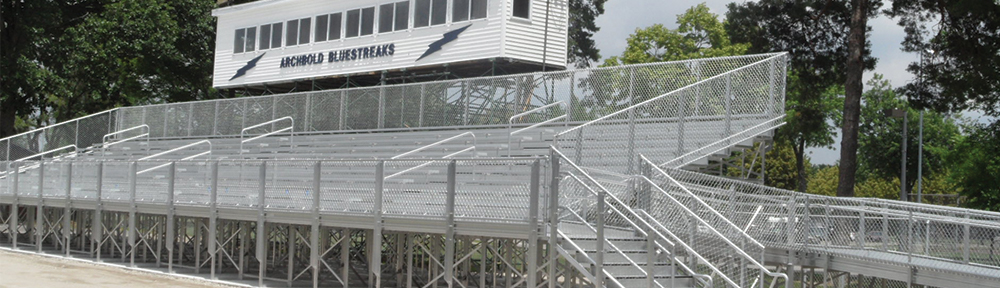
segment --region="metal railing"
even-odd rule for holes
[[[564,101],[557,101],[559,102],[552,103],[520,113],[513,115],[508,119],[507,128],[508,133],[507,150],[509,156],[511,152],[512,140],[513,135],[544,125],[560,120],[564,120],[568,119],[568,104]],[[566,114],[551,118],[514,131],[512,129],[514,119],[539,112],[554,106],[562,106]]]
[[[149,139],[149,126],[144,124],[106,134],[103,137],[101,148],[103,156],[107,156],[107,149],[112,146],[124,143],[130,141],[142,138],[145,138],[146,146],[148,151]],[[118,135],[125,134],[132,131],[139,130],[143,130],[144,128],[145,132],[133,136],[129,136],[123,139],[117,140],[113,142],[109,143],[108,140]]]
[[[201,140],[165,151],[155,154],[144,157],[139,159],[140,161],[154,159],[161,156],[166,155],[189,148],[200,145],[204,144],[208,144],[208,150],[203,152],[188,156],[179,160],[190,160],[199,157],[207,155],[211,158],[212,150],[212,144],[210,140]],[[138,174],[144,174],[148,172],[153,171],[165,167],[170,163],[157,166],[143,170],[138,172]]]
[[[444,143],[446,143],[465,136],[470,136],[473,140],[473,145],[458,152],[465,152],[469,149],[475,150],[477,143],[476,137],[474,133],[470,131],[471,132],[465,132],[442,140],[408,151],[397,155],[390,158],[391,159],[400,159],[422,151],[431,148],[435,147]]]
[[[292,117],[286,116],[243,128],[240,132],[240,154],[244,154],[244,144],[273,135],[285,132],[289,132],[289,140],[292,145],[294,145],[294,132],[295,122]],[[243,139],[245,136],[247,131],[262,127],[286,120],[290,122],[290,126],[264,133],[248,139]]]
[[[695,77],[683,86],[646,98],[629,97],[625,103],[626,107],[555,134],[555,146],[570,155],[574,161],[584,166],[595,167],[626,174],[635,174],[637,166],[637,156],[641,154],[663,161],[676,158],[696,150],[709,151],[725,148],[721,145],[710,145],[728,137],[733,137],[734,132],[757,126],[760,133],[776,127],[759,127],[763,123],[779,124],[769,120],[783,115],[785,67],[788,55],[780,52],[746,64],[741,63],[724,72],[702,77]],[[637,70],[628,74],[628,87],[641,86],[655,78]],[[585,155],[601,155],[600,163],[588,163]],[[700,76],[698,65],[685,69],[688,73]],[[719,120],[724,121],[724,125],[718,125]]]

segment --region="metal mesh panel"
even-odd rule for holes
[[[216,135],[238,135],[242,128],[253,124],[246,125],[244,117],[246,106],[247,99],[243,99],[236,99],[222,100],[218,102],[217,114],[215,115],[216,127]]]
[[[375,173],[376,161],[324,161],[321,165],[321,210],[325,213],[354,213],[369,214],[374,212]]]
[[[447,180],[447,161],[393,161],[386,164],[386,178],[384,186],[383,203],[384,214],[388,217],[423,218],[429,218],[444,219],[446,214]],[[408,169],[420,167],[401,174],[396,174]],[[389,175],[397,175],[391,179]]]
[[[272,210],[311,210],[313,205],[312,195],[313,169],[314,166],[312,162],[294,161],[269,161],[267,164],[265,187],[265,209]]]
[[[175,163],[175,191],[174,200],[176,204],[206,206],[210,204],[211,188],[211,184],[212,180],[211,175],[212,163],[201,161],[180,161]]]
[[[128,202],[130,197],[129,185],[130,169],[130,162],[108,162],[104,164],[103,173],[103,182],[101,194],[102,201],[119,202]]]
[[[799,250],[816,250],[841,256],[896,265],[918,265],[927,268],[988,274],[1000,267],[995,247],[1000,228],[996,226],[998,213],[947,207],[939,207],[879,199],[830,197],[806,194],[675,169],[667,169],[668,173],[712,206],[742,227],[750,227],[748,232],[767,246],[789,248]],[[963,263],[979,264],[970,266]]]
[[[660,161],[669,161],[684,156],[681,165],[727,146],[731,143],[719,143],[710,149],[706,148],[738,131],[756,127],[755,133],[762,133],[776,127],[780,122],[770,120],[780,116],[783,94],[775,82],[784,77],[783,67],[773,63],[785,61],[786,56],[779,55],[720,74],[736,64],[716,61],[688,62],[684,65],[634,66],[628,69],[594,71],[587,81],[604,85],[593,85],[593,93],[583,99],[581,104],[610,108],[613,113],[557,134],[557,146],[580,165],[627,174],[636,172],[638,154]],[[704,153],[686,155],[699,148],[705,149]],[[719,125],[719,120],[724,120],[726,125]],[[757,126],[766,123],[770,125]]]
[[[191,124],[190,122],[191,129],[190,133],[194,136],[210,135],[214,135],[216,127],[215,113],[216,107],[219,103],[218,101],[214,101],[210,102],[200,102],[192,103],[191,116]]]
[[[302,121],[305,126],[304,131],[332,131],[341,129],[341,99],[342,91],[327,91],[309,94],[309,105],[307,108],[309,117],[306,121]]]
[[[71,192],[71,197],[74,199],[83,199],[92,200],[96,199],[97,194],[96,187],[97,180],[99,176],[98,171],[98,167],[99,163],[90,161],[78,161],[73,163],[73,168]]]
[[[456,186],[455,217],[461,219],[480,219],[489,221],[522,223],[528,220],[531,202],[530,195],[531,188],[530,183],[533,160],[458,160],[456,164]],[[549,198],[540,189],[539,210],[547,211],[545,200]],[[545,219],[544,214],[539,212],[539,220]]]
[[[65,162],[49,162],[44,164],[44,174],[43,197],[48,198],[64,198],[66,194],[66,184],[69,179],[69,171]]]
[[[170,162],[162,161],[142,161],[137,163],[136,187],[135,200],[140,203],[144,202],[149,203],[167,203]]]
[[[306,112],[309,106],[307,102],[309,94],[291,94],[293,95],[275,96],[274,99],[274,119],[285,117],[291,117],[295,122],[294,131],[298,132],[305,131],[306,119]],[[287,127],[283,123],[280,127]]]
[[[218,207],[256,208],[258,204],[259,193],[260,161],[228,161],[219,163],[218,203]]]

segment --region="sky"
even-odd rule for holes
[[[642,28],[660,23],[672,29],[677,29],[676,17],[692,6],[705,2],[713,14],[719,15],[720,20],[725,18],[727,4],[733,2],[746,2],[742,0],[707,0],[703,1],[649,0],[610,0],[605,5],[605,13],[596,19],[596,23],[601,29],[593,36],[603,60],[611,56],[620,55],[626,47],[626,38],[638,28]],[[907,65],[918,60],[918,54],[901,52],[901,43],[905,35],[903,28],[897,25],[895,21],[883,15],[868,21],[873,28],[869,40],[872,44],[873,56],[879,60],[874,71],[867,71],[864,76],[865,83],[876,73],[882,74],[895,87],[902,86],[915,79],[913,75],[905,70]],[[840,157],[836,149],[813,148],[808,150],[813,164],[835,164]],[[966,113],[966,116],[975,118],[982,114]],[[835,148],[840,146],[839,134],[834,144]],[[882,9],[889,7],[892,3],[886,2]]]

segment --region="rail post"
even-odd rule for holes
[[[446,217],[446,223],[447,223],[445,239],[445,273],[444,277],[448,287],[454,287],[454,278],[455,244],[455,224],[454,219],[456,191],[456,160],[450,160],[448,163],[447,180]]]
[[[963,263],[968,264],[970,263],[970,226],[968,222],[969,220],[969,215],[967,214],[965,215],[966,221],[963,227]]]
[[[67,162],[66,167],[65,200],[66,201],[63,214],[62,232],[64,239],[63,246],[66,258],[70,256],[71,226],[72,204],[71,195],[73,167],[72,162]]]
[[[209,203],[210,207],[209,222],[209,237],[210,239],[208,244],[209,254],[209,258],[211,262],[210,271],[210,279],[216,280],[215,271],[216,273],[216,257],[218,252],[217,245],[218,209],[217,203],[218,195],[218,169],[219,161],[213,161],[211,165],[211,175],[210,198]],[[175,169],[171,169],[172,172]]]
[[[558,236],[559,214],[558,207],[559,203],[560,155],[550,150],[550,174],[548,210],[549,224],[548,262],[549,288],[556,288],[556,282],[553,277],[557,272],[556,266],[558,255],[557,256]]]
[[[598,190],[596,212],[597,216],[595,250],[596,250],[595,261],[596,265],[594,273],[597,283],[595,283],[595,287],[604,287],[604,268],[605,240],[605,230],[604,232],[605,221],[604,216],[606,207],[606,193],[604,189]]]
[[[130,248],[130,266],[135,268],[135,254],[137,246],[136,239],[137,235],[136,231],[137,211],[136,201],[137,175],[137,162],[134,161],[130,163],[129,176],[129,208],[128,241]]]
[[[383,204],[384,182],[385,177],[384,172],[385,160],[379,160],[376,165],[375,199],[373,211],[374,213],[375,225],[373,229],[369,264],[369,285],[375,287],[381,287],[381,263],[382,229],[384,224],[382,219],[383,211]]]
[[[538,275],[537,271],[539,246],[538,239],[539,199],[540,187],[540,160],[537,159],[532,162],[531,171],[529,206],[529,218],[528,218],[530,230],[528,232],[528,239],[527,272],[527,283],[528,287],[537,287]]]
[[[19,163],[16,162],[11,165],[14,173],[13,172],[12,185],[13,201],[11,214],[10,227],[14,227],[8,230],[11,236],[11,241],[13,249],[17,249],[17,239],[19,235],[19,206],[19,198],[18,194],[19,178]],[[8,156],[9,159],[9,153]]]
[[[269,238],[267,234],[265,219],[266,215],[265,213],[266,181],[266,176],[267,162],[262,160],[259,170],[258,186],[259,190],[258,199],[258,214],[256,232],[256,257],[259,263],[258,287],[264,287],[264,280],[266,272],[266,260],[267,255],[266,253],[267,243]]]
[[[313,170],[313,176],[312,191],[313,195],[312,212],[313,216],[310,234],[310,265],[312,272],[313,288],[318,288],[320,268],[319,265],[320,249],[319,245],[320,223],[319,207],[321,198],[320,194],[321,168],[321,161],[317,161],[314,165]]]
[[[174,273],[173,266],[174,249],[176,236],[175,223],[175,210],[174,206],[175,186],[175,162],[171,162],[168,168],[167,197],[166,226],[166,247],[168,254],[168,273]]]
[[[34,227],[36,251],[38,253],[42,253],[42,245],[44,232],[42,232],[44,220],[44,196],[43,198],[44,190],[44,175],[45,169],[44,158],[40,158],[38,169],[39,170],[38,191],[38,197],[36,207],[36,215],[34,221]]]
[[[103,179],[103,175],[104,161],[97,163],[96,196],[95,210],[93,216],[92,230],[93,244],[92,254],[96,254],[97,262],[101,262],[101,253],[104,228],[102,218],[103,203],[102,199]]]

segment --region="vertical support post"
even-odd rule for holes
[[[351,237],[351,229],[343,229],[342,231],[341,250],[341,254],[340,252],[342,266],[340,271],[341,275],[342,283],[344,288],[349,288],[350,257]]]
[[[175,201],[175,170],[176,172],[175,162],[171,162],[168,168],[167,198],[166,225],[166,245],[168,256],[168,273],[174,273],[173,266],[174,250],[176,238],[176,228],[175,209],[174,205]]]
[[[420,87],[420,103],[418,117],[418,127],[423,127],[425,111],[426,88],[426,84],[421,84]]]
[[[635,164],[637,160],[635,150],[636,120],[637,114],[636,109],[629,109],[628,115],[629,125],[628,154],[627,152],[628,158],[627,174],[630,175],[634,172]],[[634,81],[635,75],[634,69],[629,69],[629,79],[628,94],[629,100],[632,106],[640,102],[634,97]]]
[[[725,135],[733,135],[731,127],[732,113],[732,102],[733,98],[732,91],[732,77],[733,73],[729,73],[726,77],[726,81],[725,103]]]
[[[266,176],[267,162],[261,162],[259,172],[258,216],[256,231],[256,257],[259,263],[258,286],[264,287],[264,279],[266,272],[266,258],[267,256],[266,251],[268,239],[265,220],[265,206]]]
[[[345,114],[346,110],[345,106],[346,102],[346,91],[341,91],[339,110],[338,116],[339,116],[338,126],[338,130],[342,130],[346,127],[345,123],[346,119],[346,115]]]
[[[573,113],[576,102],[575,89],[576,85],[575,84],[576,72],[572,72],[570,79],[569,92],[570,96],[567,103],[567,112],[566,110],[567,115],[566,122],[570,122],[574,120],[573,117]]]
[[[908,211],[907,229],[907,241],[906,248],[907,246],[908,263],[912,264],[913,252],[914,248],[913,241],[913,227],[914,223],[913,212],[912,210]]]
[[[67,162],[66,167],[65,199],[66,201],[63,215],[62,232],[64,239],[63,245],[64,251],[66,257],[70,257],[71,228],[72,208],[72,200],[71,195],[73,168],[73,162]]]
[[[447,185],[446,212],[446,223],[447,223],[445,239],[445,265],[444,277],[448,287],[450,288],[454,287],[454,278],[455,246],[455,224],[454,220],[456,189],[456,160],[451,160],[448,162],[447,175]]]
[[[560,161],[560,155],[554,151],[550,151],[550,174],[549,187],[548,214],[549,218],[548,253],[548,288],[556,288],[557,259],[558,255],[557,251],[558,241],[559,212],[558,208],[559,202]],[[485,252],[483,255],[483,261],[485,261]],[[570,279],[565,282],[570,282]]]
[[[312,274],[313,288],[318,288],[320,268],[319,263],[320,252],[322,248],[319,247],[320,220],[319,209],[321,197],[320,191],[321,171],[322,162],[318,161],[314,164],[313,171],[313,179],[312,188],[313,198],[312,209],[313,219],[310,234],[310,266],[312,270]]]
[[[210,269],[210,279],[216,280],[215,271],[216,273],[216,257],[218,252],[217,245],[218,215],[217,198],[218,200],[218,187],[219,161],[213,161],[211,165],[211,175],[210,200],[209,205],[210,209],[209,220],[209,239],[208,246],[209,254],[208,256],[211,262]]]
[[[606,198],[606,192],[602,189],[598,191],[596,207],[597,211],[596,236],[595,247],[596,253],[595,257],[596,267],[594,267],[593,276],[594,274],[596,280],[595,287],[604,287],[605,276],[604,275],[604,268],[605,240],[605,220]]]
[[[384,186],[384,167],[385,163],[384,160],[379,160],[376,165],[375,200],[374,206],[375,220],[371,242],[370,260],[369,265],[370,269],[369,278],[374,280],[368,284],[374,287],[381,287],[381,262],[382,232],[383,223],[382,216],[383,212],[382,210]]]
[[[970,226],[968,222],[969,220],[969,216],[967,213],[965,216],[966,221],[964,226],[963,224],[963,243],[962,247],[963,251],[963,263],[968,264],[970,263]]]
[[[540,178],[540,160],[536,159],[532,164],[531,172],[529,204],[529,226],[531,230],[528,233],[528,238],[527,271],[525,272],[527,276],[527,283],[528,287],[537,287],[538,275],[537,271],[539,246],[538,239],[539,200]]]
[[[44,160],[40,160],[38,166],[39,173],[38,188],[38,202],[36,205],[34,226],[36,253],[42,253],[42,245],[44,233],[43,231],[44,213],[44,183],[45,165]]]
[[[866,220],[866,214],[865,212],[867,207],[865,202],[861,202],[861,209],[859,212],[859,227],[858,231],[859,235],[859,248],[864,249],[866,246],[866,237],[867,233]],[[885,235],[882,236],[885,237]]]
[[[137,215],[136,192],[137,172],[137,162],[130,162],[129,183],[129,208],[128,241],[130,248],[130,266],[135,268],[135,254],[137,247],[137,240],[136,242],[137,234],[136,227]]]
[[[213,124],[213,130],[212,135],[218,135],[218,124],[219,106],[221,101],[214,101],[214,105]]]
[[[11,214],[10,227],[13,229],[8,229],[11,239],[12,248],[17,249],[19,230],[19,198],[18,194],[19,184],[19,163],[17,161],[11,165],[12,172],[13,170],[12,187],[13,200]],[[97,180],[100,186],[100,179]],[[101,195],[99,191],[97,195]],[[7,153],[8,157],[11,154]]]
[[[468,92],[468,81],[466,80],[461,81],[462,86],[461,91],[462,94],[460,98],[465,100],[465,107],[463,115],[463,125],[469,125],[469,114],[471,103],[471,96]]]
[[[794,243],[795,229],[795,212],[797,203],[795,194],[790,199],[787,205],[786,232],[786,243],[790,247],[792,247]],[[795,251],[789,249],[787,256],[786,270],[788,278],[786,282],[786,288],[792,288],[792,283],[795,278]]]
[[[882,246],[882,251],[888,251],[888,243],[889,235],[888,231],[889,228],[888,213],[882,213],[882,234],[881,238]],[[888,204],[884,202],[883,207],[884,211],[888,211]],[[861,236],[866,237],[866,234]]]
[[[381,129],[384,128],[385,116],[385,108],[386,104],[385,97],[385,87],[380,85],[379,90],[378,107],[377,118],[378,116],[377,123],[377,128]],[[384,72],[383,75],[384,78]]]
[[[92,254],[96,253],[96,258],[98,262],[101,262],[101,252],[102,248],[104,227],[102,219],[103,201],[102,202],[103,179],[103,174],[104,162],[97,162],[96,197],[95,199],[96,203],[93,215],[91,233],[92,231],[92,242],[94,247],[92,250]]]
[[[294,277],[294,263],[296,252],[297,240],[296,233],[298,233],[298,229],[293,225],[289,225],[287,228],[286,240],[287,252],[288,263],[287,264],[287,281],[290,288]]]

